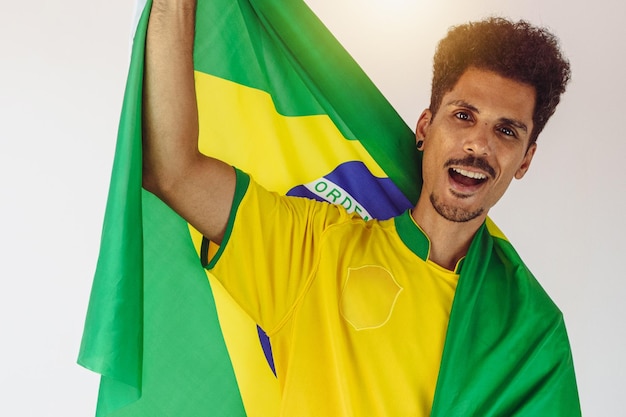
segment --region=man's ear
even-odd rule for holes
[[[525,155],[518,169],[515,174],[515,178],[520,179],[524,177],[530,166],[532,160],[537,148],[536,142],[531,144],[527,150]]]
[[[432,117],[432,113],[429,109],[425,109],[420,116],[417,123],[416,130],[416,141],[423,141],[426,139],[428,130],[431,122]]]

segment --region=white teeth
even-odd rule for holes
[[[488,178],[485,174],[477,172],[473,172],[458,168],[453,168],[453,171],[457,172],[459,174],[469,178],[481,180]]]

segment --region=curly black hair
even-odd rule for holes
[[[570,64],[561,52],[557,37],[544,28],[537,27],[523,20],[515,22],[499,17],[492,17],[481,21],[473,22],[451,28],[446,36],[438,45],[434,59],[430,109],[434,114],[439,109],[443,96],[453,88],[463,73],[470,67],[492,71],[502,76],[533,86],[536,92],[536,99],[533,117],[533,128],[529,144],[534,142],[555,110],[571,76]]]

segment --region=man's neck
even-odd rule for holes
[[[454,270],[459,260],[466,255],[472,240],[479,227],[481,226],[487,214],[467,222],[454,222],[446,219],[440,215],[431,207],[427,206],[428,202],[424,202],[420,200],[411,213],[412,217],[429,238],[430,242],[430,250],[429,259],[440,266],[450,270]]]

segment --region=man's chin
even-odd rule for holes
[[[481,216],[486,211],[482,207],[475,210],[469,210],[462,207],[455,206],[444,203],[433,194],[430,194],[430,201],[433,207],[438,214],[449,221],[457,223],[463,223],[471,221]]]

